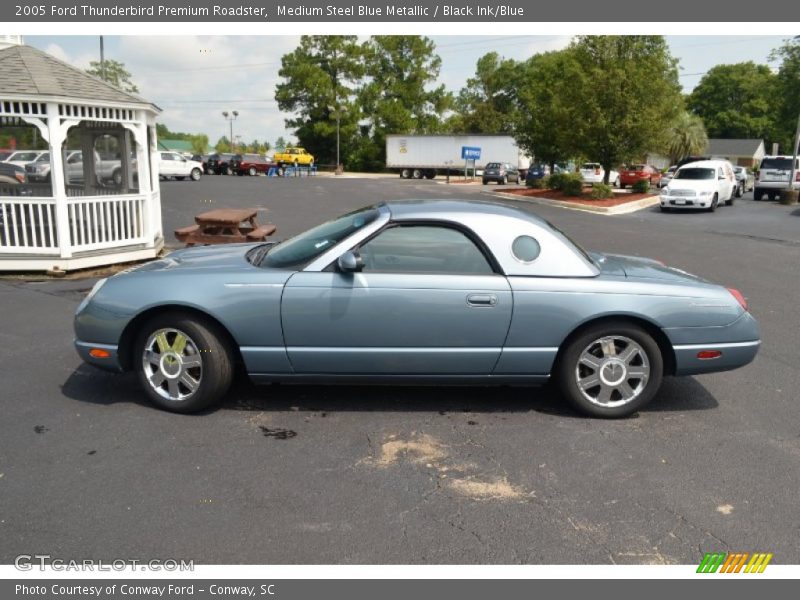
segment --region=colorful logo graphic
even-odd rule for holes
[[[772,553],[721,553],[706,553],[699,565],[696,572],[699,573],[752,573],[763,573],[769,563],[773,557]]]

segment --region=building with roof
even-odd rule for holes
[[[709,139],[708,147],[703,154],[726,159],[735,165],[752,168],[759,164],[766,153],[763,139]]]
[[[194,153],[192,146],[192,142],[187,140],[167,139],[158,139],[158,146],[164,150],[185,154],[193,155]]]
[[[49,151],[49,161],[26,164],[27,182],[0,182],[0,271],[19,270],[69,270],[156,257],[163,246],[155,120],[161,109],[139,96],[118,89],[108,83],[33,47],[25,46],[17,36],[7,36],[0,41],[0,127],[10,131],[35,133]]]

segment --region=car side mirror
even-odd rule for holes
[[[345,272],[359,272],[363,270],[364,266],[363,258],[357,252],[351,251],[347,251],[338,258],[337,264],[340,271]]]

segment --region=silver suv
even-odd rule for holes
[[[754,196],[754,200],[759,201],[765,193],[769,199],[773,200],[777,198],[781,190],[787,189],[792,169],[792,156],[765,156],[761,163],[759,172],[755,183]],[[797,158],[795,166],[795,180],[792,184],[792,189],[800,189],[800,158]]]

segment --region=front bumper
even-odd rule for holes
[[[682,196],[660,195],[660,206],[668,208],[697,209],[701,210],[710,208],[713,200],[713,194],[708,196],[696,196],[690,197]]]
[[[116,345],[88,343],[77,339],[73,341],[78,354],[84,362],[107,371],[120,372],[124,371],[120,363],[118,353],[118,348]],[[108,356],[104,358],[99,358],[89,353],[94,349],[106,351]]]

